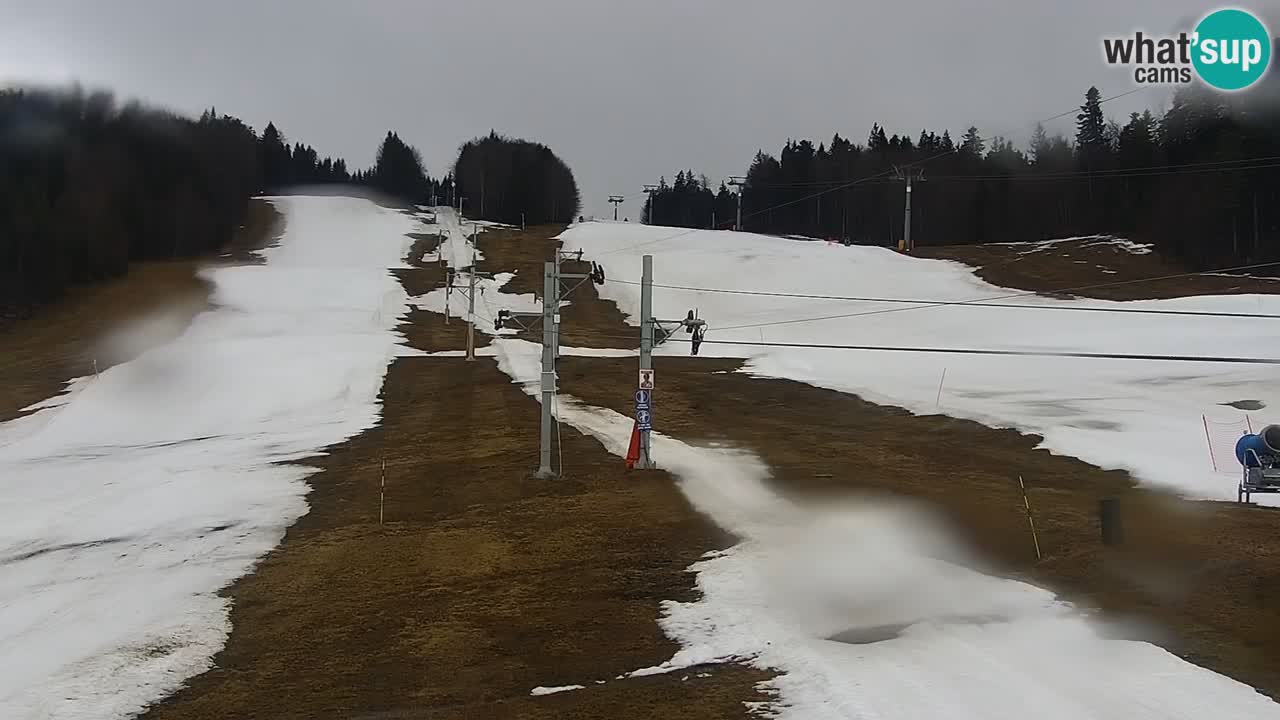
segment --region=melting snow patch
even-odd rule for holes
[[[272,200],[288,218],[279,244],[261,251],[265,264],[210,269],[216,307],[198,315],[178,338],[74,385],[35,414],[0,426],[0,557],[8,558],[0,567],[0,718],[130,718],[209,666],[228,636],[228,600],[219,593],[279,542],[288,526],[305,512],[308,468],[290,464],[374,426],[380,417],[379,389],[402,339],[394,330],[407,298],[388,268],[400,266],[419,221],[402,213],[352,198],[296,196]]]
[[[586,686],[574,684],[575,685],[555,686],[551,687],[541,686],[533,688],[530,692],[530,696],[542,696],[583,689]]]
[[[655,462],[673,474],[692,505],[742,541],[727,550],[710,553],[692,566],[700,598],[693,602],[664,601],[659,625],[682,647],[669,661],[619,677],[642,677],[700,665],[736,660],[779,675],[757,686],[775,699],[748,707],[773,717],[812,720],[890,717],[904,719],[1022,717],[1029,706],[1047,720],[1110,717],[1143,720],[1200,720],[1204,717],[1280,718],[1280,706],[1245,685],[1186,662],[1151,644],[1105,638],[1090,622],[1041,588],[976,572],[956,540],[929,515],[909,504],[870,499],[848,504],[799,505],[775,494],[767,485],[768,468],[750,454],[724,449],[696,448],[655,432],[652,439]],[[608,452],[623,456],[632,425],[631,418],[559,396],[559,420],[598,439]],[[499,338],[495,343],[500,368],[536,397],[537,345]],[[869,638],[874,634],[882,641],[861,644],[835,641],[831,637]]]
[[[1134,242],[1126,239],[1112,237],[1097,243],[1092,243],[1089,245],[1096,245],[1105,244],[1117,247],[1135,255],[1143,255],[1153,253],[1153,245]]]
[[[1080,236],[1028,242],[994,243],[990,245],[1023,248],[1018,255],[1029,255],[1053,248],[1064,243],[1087,241],[1082,243],[1081,247],[1112,246],[1136,255],[1151,254],[1153,245],[1140,243],[1117,237],[1096,235],[1094,236]],[[1065,253],[1062,257],[1070,257]]]
[[[435,207],[436,232],[442,235],[442,240],[437,249],[437,259],[443,258],[449,267],[456,269],[471,266],[473,258],[477,261],[484,257],[471,243],[472,228],[468,227],[472,221],[461,221],[455,209],[447,206]]]
[[[965,355],[760,346],[759,342],[1062,352],[1203,356],[1247,355],[1280,358],[1280,342],[1267,319],[1052,311],[1053,306],[1280,314],[1280,297],[1269,295],[1208,296],[1129,302],[1019,296],[1016,310],[952,305],[927,307],[806,297],[771,297],[667,288],[654,295],[654,315],[681,318],[693,307],[710,325],[699,356],[746,358],[744,372],[795,380],[923,414],[937,413],[940,378],[944,372],[946,414],[1043,436],[1045,448],[1109,469],[1129,470],[1140,480],[1208,499],[1235,499],[1236,482],[1214,475],[1199,416],[1223,401],[1223,382],[1232,382],[1232,392],[1280,407],[1280,390],[1271,367],[1188,362]],[[638,280],[643,254],[655,254],[655,282],[682,287],[952,302],[1011,295],[1009,290],[984,282],[962,264],[910,257],[885,248],[859,246],[839,248],[747,233],[684,231],[675,242],[671,228],[596,223],[574,226],[560,236],[567,246],[580,247],[605,266],[607,278]],[[639,306],[639,286],[609,281],[597,290],[635,324]],[[654,351],[659,355],[689,355],[689,346],[682,334]],[[1141,252],[1140,246],[1114,238],[1075,238]],[[1147,381],[1176,371],[1191,377],[1153,387]],[[1034,244],[1037,251],[1066,241],[1055,240]]]

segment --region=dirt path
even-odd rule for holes
[[[253,200],[245,227],[231,240],[223,257],[183,261],[134,263],[126,276],[72,290],[68,297],[0,330],[0,422],[20,416],[23,408],[59,393],[69,379],[85,376],[133,358],[147,348],[166,343],[185,330],[194,316],[208,307],[210,287],[197,273],[199,268],[212,262],[250,262],[249,249],[261,247],[279,235],[279,213],[266,201]],[[114,333],[145,322],[147,331],[132,334],[136,341],[118,345],[107,341]]]
[[[616,681],[615,676],[668,660],[677,647],[664,637],[657,623],[661,600],[690,598],[693,577],[684,570],[703,553],[729,541],[691,510],[668,475],[631,476],[596,441],[567,430],[562,438],[567,477],[550,482],[531,479],[537,456],[538,405],[497,369],[495,360],[415,357],[395,360],[381,392],[384,410],[380,427],[330,450],[311,479],[310,512],[290,529],[282,545],[233,587],[232,636],[212,669],[146,715],[149,720],[259,717],[282,718],[742,718],[762,674],[732,665]],[[460,322],[446,327],[431,313],[412,313],[404,330],[416,348],[435,350],[462,348]],[[440,267],[396,272],[410,292],[422,292],[442,282]],[[587,685],[578,691],[532,698],[535,686]],[[386,463],[385,523],[379,524],[378,498],[383,459]]]

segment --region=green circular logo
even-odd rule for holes
[[[1272,53],[1272,39],[1266,26],[1257,18],[1248,12],[1237,9],[1222,9],[1208,15],[1197,25],[1192,58],[1194,67],[1203,81],[1217,89],[1231,91],[1244,89],[1256,83],[1267,71]]]

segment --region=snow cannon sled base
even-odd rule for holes
[[[1238,491],[1237,502],[1251,502],[1251,494],[1265,494],[1280,493],[1280,426],[1269,425],[1257,433],[1242,436],[1236,443],[1235,454],[1242,467],[1242,476]]]

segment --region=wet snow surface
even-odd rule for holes
[[[608,279],[639,281],[642,254],[654,254],[655,283],[688,287],[919,300],[964,301],[1001,296],[1032,308],[919,307],[894,304],[736,295],[656,288],[653,307],[657,317],[680,318],[694,307],[710,325],[700,355],[750,358],[746,370],[757,375],[793,379],[924,414],[940,413],[1042,435],[1047,448],[1110,469],[1127,469],[1143,482],[1172,488],[1194,497],[1235,500],[1236,469],[1213,470],[1203,420],[1245,425],[1243,411],[1223,405],[1244,397],[1271,408],[1280,403],[1280,366],[1180,362],[871,352],[713,344],[709,341],[843,344],[1037,351],[1280,358],[1278,320],[1048,311],[1043,307],[1065,305],[1280,314],[1280,297],[1265,295],[1212,296],[1126,303],[1008,296],[1015,291],[987,284],[959,263],[912,258],[882,247],[852,247],[725,231],[696,231],[597,221],[573,226],[561,236],[565,246],[585,248],[587,257],[604,265]],[[599,291],[637,322],[640,286],[608,281]],[[659,354],[689,354],[687,343],[673,343],[659,349]],[[1263,411],[1252,418],[1254,428],[1280,420]],[[1142,252],[1112,238],[1097,240]]]
[[[694,447],[655,432],[654,459],[677,477],[690,503],[741,541],[692,565],[701,595],[697,602],[664,602],[662,626],[683,647],[669,662],[625,674],[623,679],[723,662],[744,662],[780,673],[763,687],[775,697],[755,709],[784,718],[930,719],[1047,718],[1167,719],[1280,717],[1280,706],[1250,688],[1140,640],[1141,629],[1094,623],[1044,589],[969,569],[982,566],[923,509],[900,501],[864,497],[816,506],[792,503],[768,489],[768,469],[752,454],[722,447]],[[1233,486],[1231,477],[1212,476],[1200,414],[1242,421],[1240,411],[1220,405],[1246,395],[1273,402],[1275,369],[1200,363],[1077,361],[1058,358],[964,357],[704,344],[702,354],[750,358],[749,372],[799,380],[922,412],[940,412],[1043,433],[1050,448],[1107,466],[1132,468],[1141,479],[1201,496],[1226,497]],[[1280,356],[1280,342],[1265,338],[1268,321],[1179,318],[944,307],[807,323],[784,321],[900,307],[863,303],[754,297],[657,288],[655,315],[681,318],[692,307],[712,324],[709,339],[1152,353]],[[1008,294],[954,263],[913,259],[877,248],[853,248],[751,235],[589,222],[572,227],[561,239],[606,266],[608,278],[638,281],[643,253],[655,254],[655,277],[660,284],[818,294],[964,300]],[[613,454],[625,455],[632,419],[561,396],[558,411],[562,421],[598,438]],[[498,339],[492,348],[505,372],[537,398],[539,346],[515,339]],[[1275,297],[1235,296],[1127,304],[1123,306],[1280,313]],[[613,281],[601,289],[634,319],[638,313],[639,286]],[[685,355],[689,346],[677,343],[660,352]],[[1032,306],[1071,302],[1026,297]],[[941,403],[937,383],[948,369]]]
[[[616,681],[728,662],[741,662],[780,673],[761,687],[775,699],[755,707],[767,716],[798,720],[1020,720],[1029,716],[1051,720],[1177,720],[1278,718],[1280,707],[1250,687],[1184,661],[1152,644],[1114,638],[1125,629],[1099,628],[1044,589],[967,569],[974,562],[936,520],[914,505],[877,498],[850,498],[846,504],[799,505],[778,496],[767,486],[768,470],[755,456],[729,448],[695,447],[655,432],[651,443],[657,464],[675,475],[691,504],[741,541],[727,550],[710,553],[692,567],[701,597],[693,602],[665,601],[660,624],[682,647],[669,661],[619,676]],[[625,456],[633,420],[610,410],[587,406],[563,394],[556,403],[560,421],[596,438],[614,455]],[[496,339],[492,348],[501,369],[537,398],[540,346],[518,339]]]
[[[228,634],[227,600],[216,594],[280,541],[286,527],[306,510],[305,467],[276,463],[304,458],[373,426],[379,418],[378,391],[401,338],[392,330],[405,307],[404,293],[387,268],[399,266],[419,222],[405,215],[356,198],[274,198],[288,225],[278,246],[264,250],[265,265],[210,269],[215,308],[200,315],[179,338],[92,378],[81,379],[35,414],[0,426],[0,718],[128,718],[205,668]]]
[[[462,221],[440,208],[435,228],[359,199],[280,198],[288,230],[261,266],[210,270],[217,303],[176,340],[93,378],[81,378],[34,414],[0,428],[0,718],[120,718],[132,715],[205,668],[228,634],[226,602],[216,591],[249,570],[305,509],[305,468],[287,464],[367,429],[378,420],[377,394],[390,359],[406,352],[393,329],[408,300],[386,268],[399,266],[413,232],[445,231],[440,257],[456,268],[471,264]],[[1046,590],[967,569],[969,559],[927,514],[911,506],[871,498],[810,508],[779,498],[767,486],[768,469],[747,452],[691,446],[658,434],[653,452],[697,508],[742,541],[695,564],[700,600],[664,603],[662,626],[683,648],[668,661],[617,680],[736,660],[777,671],[766,710],[788,718],[1098,718],[1259,718],[1280,716],[1276,705],[1241,684],[1183,661],[1155,646],[1103,634]],[[1206,465],[1196,432],[1202,412],[1240,413],[1219,404],[1246,398],[1273,405],[1270,368],[897,355],[706,345],[703,352],[751,357],[752,372],[793,378],[932,413],[940,371],[949,368],[940,411],[1045,433],[1049,447],[1195,493],[1221,495],[1195,464]],[[718,339],[882,343],[1276,355],[1280,350],[1255,323],[946,308],[716,333],[714,327],[877,309],[861,304],[724,296],[659,289],[657,314],[676,318],[697,306]],[[656,241],[679,230],[596,222],[570,229],[566,244],[583,246],[616,279],[638,279],[641,253],[656,252],[659,283],[959,300],[1002,293],[955,264],[907,259],[886,251],[720,233],[693,233],[666,247]],[[558,410],[563,420],[624,455],[632,420],[561,397]],[[539,347],[500,337],[484,351],[536,398]],[[1166,301],[1152,305],[1254,311],[1273,306],[1271,298],[1235,297]],[[634,314],[639,288],[610,282],[603,292]],[[533,694],[592,689],[571,685],[534,688]],[[502,298],[503,305],[535,307],[531,298]],[[439,311],[442,298],[429,294],[417,303]],[[501,275],[485,291],[500,294]]]

